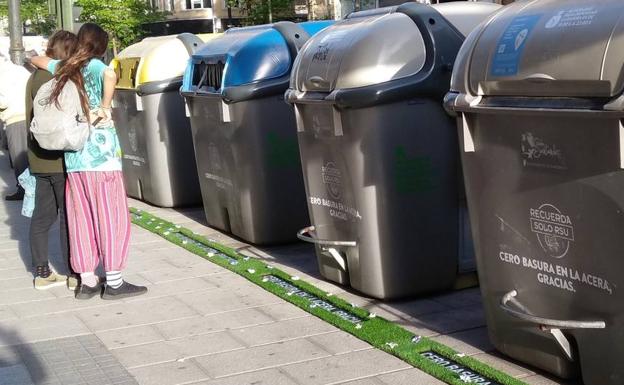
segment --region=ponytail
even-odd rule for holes
[[[101,57],[105,54],[109,39],[108,35],[102,28],[95,24],[91,23],[85,23],[78,32],[78,48],[72,56],[60,63],[55,75],[57,82],[50,96],[50,103],[54,102],[58,109],[60,108],[58,99],[63,88],[68,81],[72,81],[77,87],[79,92],[81,107],[85,116],[89,116],[90,109],[88,96],[85,88],[82,70],[93,58]]]

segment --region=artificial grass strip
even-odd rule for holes
[[[263,261],[242,255],[235,250],[139,209],[130,208],[133,223],[191,252],[244,277],[262,288],[368,343],[375,347],[395,356],[442,381],[452,385],[477,384],[489,384],[488,379],[504,385],[525,385],[527,384],[473,358],[462,355],[449,347],[425,337],[417,336],[396,324],[352,304],[271,266]],[[453,365],[438,365],[422,355],[426,352],[432,352],[466,367],[477,374],[485,377],[485,381],[476,381],[453,370]]]

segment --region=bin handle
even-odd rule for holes
[[[325,240],[314,237],[311,233],[315,231],[315,226],[310,226],[305,228],[298,231],[297,234],[297,238],[303,241],[319,245],[328,246],[340,246],[353,247],[357,246],[357,241],[341,241]]]
[[[565,320],[550,319],[532,315],[527,310],[525,306],[520,303],[516,297],[518,294],[516,290],[512,290],[503,296],[500,306],[503,311],[512,316],[531,323],[538,324],[543,330],[556,329],[604,329],[606,325],[605,321],[587,321]],[[520,310],[516,310],[508,305],[509,301],[515,304]]]
[[[538,82],[545,81],[556,81],[557,79],[547,74],[539,73],[535,73],[525,77],[524,80],[529,81],[540,81]]]

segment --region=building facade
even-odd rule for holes
[[[198,33],[221,32],[231,26],[240,26],[242,17],[240,10],[236,7],[228,7],[225,0],[151,0],[152,7],[171,13],[166,22],[154,24],[162,24],[161,28],[171,33],[189,32]]]

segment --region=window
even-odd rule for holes
[[[186,0],[186,8],[187,10],[200,9],[211,8],[211,0]]]

